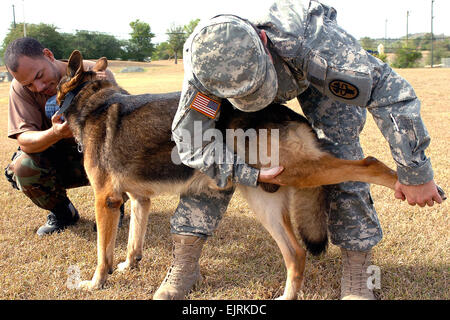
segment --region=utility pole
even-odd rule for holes
[[[434,0],[432,0],[431,3],[431,68],[433,68],[434,52],[434,44],[433,37],[434,39],[433,30],[433,18],[434,20],[433,12]]]
[[[25,11],[24,6],[25,8],[24,0],[22,0],[23,4],[23,17],[24,21],[23,22],[24,37],[27,37],[26,25],[25,18]]]
[[[407,11],[406,20],[406,45],[408,48],[408,42],[409,26],[409,17],[410,13],[411,12]]]
[[[13,13],[13,24],[15,30],[16,27],[15,12],[15,5],[12,5]]]
[[[386,49],[387,47],[387,29],[388,19],[386,19],[385,22],[385,32],[384,43]]]

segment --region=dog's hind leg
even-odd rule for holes
[[[281,251],[287,271],[287,278],[284,293],[279,299],[293,300],[297,298],[297,294],[302,285],[305,266],[306,252],[299,244],[294,234],[289,214],[288,201],[288,187],[282,187],[275,193],[268,193],[263,191],[261,187],[255,188],[240,186],[241,193],[247,201],[250,207],[255,213],[258,219],[274,239]]]
[[[127,256],[126,261],[119,264],[117,269],[120,271],[124,271],[137,266],[142,257],[143,246],[146,232],[151,200],[148,198],[136,196],[132,194],[128,194],[131,200],[131,214],[129,234],[127,250]]]
[[[276,179],[281,184],[302,188],[318,187],[324,185],[329,185],[349,181],[358,181],[382,185],[394,189],[397,178],[396,172],[392,170],[380,161],[372,157],[368,157],[362,160],[347,160],[337,158],[328,153],[321,150],[314,134],[310,127],[305,124],[299,124],[291,123],[288,127],[286,134],[282,135],[279,142],[279,162],[285,169]]]
[[[307,249],[312,255],[318,255],[326,250],[328,243],[327,219],[326,208],[325,194],[322,187],[316,188],[303,188],[305,189],[290,188],[289,199],[289,209],[293,224]]]
[[[357,181],[382,185],[394,190],[397,179],[397,173],[378,160],[372,157],[368,157],[362,160],[348,160],[336,158],[330,155],[322,156],[318,161],[306,161],[298,165],[304,173],[298,174],[296,178],[294,172],[294,182],[286,183],[300,188],[309,187],[317,187],[323,185],[327,185],[336,184],[348,181]],[[312,169],[306,174],[305,169],[310,167]]]
[[[96,218],[97,232],[97,268],[91,281],[82,281],[79,286],[83,289],[100,289],[105,283],[108,273],[112,273],[113,267],[113,255],[120,213],[120,207],[123,201],[121,195],[115,194],[112,190],[111,183],[106,182],[100,189],[94,185]]]

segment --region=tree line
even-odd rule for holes
[[[442,58],[450,58],[450,38],[443,35],[434,36],[430,33],[423,33],[421,34],[414,34],[399,39],[373,39],[368,37],[364,37],[360,39],[361,46],[370,52],[376,52],[378,44],[384,44],[385,53],[394,53],[395,55],[392,66],[396,68],[411,68],[419,66],[419,62],[423,57],[422,51],[431,51],[433,44],[433,61],[431,61],[432,57],[431,54],[427,55],[425,62],[426,65],[436,65],[440,64]],[[378,58],[386,59],[386,56]]]
[[[152,32],[149,24],[138,19],[129,23],[131,30],[129,39],[125,40],[119,39],[112,35],[101,32],[82,30],[78,30],[74,33],[66,33],[58,31],[58,27],[51,24],[39,23],[41,24],[27,24],[26,27],[27,36],[34,38],[42,43],[43,46],[49,48],[53,53],[56,59],[67,59],[75,48],[80,50],[86,59],[96,59],[103,56],[109,59],[140,61],[161,60],[174,58],[176,63],[177,59],[182,57],[182,50],[184,42],[194,29],[198,23],[200,19],[192,20],[185,26],[173,25],[167,30],[168,40],[159,44],[155,45],[152,41],[155,36]],[[24,27],[23,23],[11,25],[8,33],[4,39],[0,51],[1,57],[3,57],[4,52],[10,42],[23,36]]]
[[[78,30],[74,33],[63,33],[58,31],[58,27],[50,24],[26,24],[27,35],[36,39],[52,51],[57,59],[67,59],[75,48],[80,50],[86,59],[95,59],[104,56],[112,60],[118,59],[122,60],[143,61],[175,59],[175,64],[182,55],[183,44],[199,22],[198,18],[185,25],[173,25],[167,30],[168,40],[158,44],[153,43],[154,34],[149,24],[139,20],[130,22],[130,38],[126,40],[117,39],[115,36],[101,32]],[[410,35],[408,39],[373,39],[366,37],[360,39],[361,46],[370,52],[386,62],[388,58],[376,52],[378,44],[384,44],[386,53],[394,53],[396,58],[391,62],[393,67],[404,68],[417,67],[422,56],[422,51],[430,49],[433,42],[433,64],[441,64],[441,58],[450,58],[450,38],[444,36],[432,37],[430,33],[420,34]],[[7,45],[12,41],[23,36],[23,23],[12,25],[7,35],[3,41],[0,51],[1,58]],[[428,55],[425,63],[431,65],[431,55]]]

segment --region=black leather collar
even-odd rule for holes
[[[67,93],[62,103],[62,105],[60,105],[60,108],[56,114],[59,115],[60,115],[67,111],[68,108],[70,107],[73,100],[76,96],[88,83],[89,82],[85,82],[83,83]]]

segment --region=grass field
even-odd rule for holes
[[[138,269],[124,274],[113,272],[103,290],[90,292],[68,289],[67,282],[71,276],[69,266],[76,266],[81,272],[82,281],[92,277],[96,264],[96,234],[93,230],[94,219],[93,196],[90,186],[69,191],[69,196],[80,212],[81,220],[77,225],[63,233],[40,238],[35,235],[36,230],[46,220],[46,212],[36,207],[21,193],[12,189],[3,177],[0,184],[0,299],[150,299],[164,277],[171,260],[171,246],[168,220],[178,204],[178,195],[166,195],[154,199],[151,211],[143,258]],[[449,272],[449,202],[430,208],[413,207],[394,198],[392,191],[373,185],[372,192],[385,237],[374,249],[373,264],[381,268],[381,289],[377,293],[380,299],[450,299]],[[283,294],[285,271],[281,255],[275,243],[263,228],[258,224],[239,194],[235,194],[227,212],[215,235],[206,244],[201,260],[201,268],[205,281],[189,295],[189,299],[271,299]],[[450,69],[412,69],[399,71],[415,88],[417,94],[422,101],[422,115],[432,138],[428,153],[434,166],[436,182],[449,192],[450,142]],[[111,67],[119,84],[132,93],[161,93],[181,90],[183,66],[159,61],[144,65],[146,73],[122,74],[118,72],[125,63],[112,62]],[[308,257],[304,287],[299,299],[339,299],[341,261],[338,248],[331,245],[326,254],[316,258]],[[366,153],[374,156],[395,168],[388,146],[369,115],[361,140]],[[7,139],[7,115],[9,83],[0,83],[0,165],[6,167],[16,146],[15,140]],[[124,227],[119,230],[115,253],[115,265],[125,259],[127,242],[130,209],[127,203]],[[297,103],[292,101],[289,106],[299,111]]]

